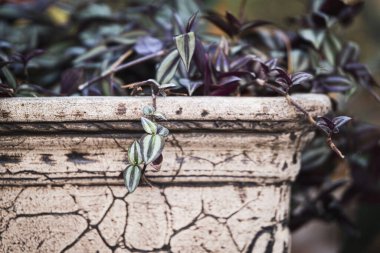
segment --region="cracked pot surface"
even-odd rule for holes
[[[0,206],[0,252],[279,252],[288,252],[289,234],[287,227],[290,187],[299,170],[299,153],[305,142],[312,137],[311,130],[300,114],[282,98],[209,98],[205,97],[183,98],[168,97],[158,99],[157,106],[168,117],[168,122],[163,122],[172,132],[167,141],[164,153],[164,162],[159,172],[148,171],[147,175],[155,187],[141,185],[132,195],[125,190],[121,173],[126,166],[127,158],[126,149],[132,141],[140,135],[139,120],[143,106],[150,103],[149,98],[40,98],[36,99],[16,98],[0,100],[0,181],[1,185]],[[320,95],[300,95],[295,98],[314,116],[324,115],[329,109],[330,103],[327,97]]]

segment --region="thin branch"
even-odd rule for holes
[[[94,78],[80,85],[79,84],[78,90],[81,91],[98,81],[99,81],[117,72],[128,68],[133,66],[163,55],[166,53],[166,50],[162,50],[157,52],[156,52],[137,59],[133,61],[124,64],[116,67],[116,68],[109,69],[103,72],[101,75]]]
[[[303,113],[308,120],[310,124],[311,124],[318,129],[325,133],[327,137],[327,143],[332,150],[343,159],[345,157],[342,153],[336,146],[333,142],[330,134],[328,134],[324,131],[321,128],[310,114],[285,91],[269,83],[268,83],[261,79],[257,79],[256,82],[261,86],[267,87],[268,88],[283,96],[287,99],[288,103],[296,108]]]

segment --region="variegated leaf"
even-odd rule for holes
[[[169,130],[161,125],[157,125],[157,134],[163,136],[163,137],[167,137],[169,134]]]
[[[157,82],[163,84],[169,83],[175,74],[179,63],[180,58],[177,50],[174,50],[166,56],[160,65],[157,71],[156,78]]]
[[[141,169],[139,166],[135,165],[129,165],[124,172],[124,181],[125,185],[130,193],[134,192],[137,187],[139,184],[141,176]]]
[[[148,134],[156,134],[157,132],[157,125],[152,121],[144,117],[141,117],[141,122],[144,129]]]
[[[148,116],[152,115],[155,111],[156,110],[152,107],[154,106],[146,105],[148,106],[144,106],[143,111],[144,115]]]
[[[167,120],[165,116],[163,114],[159,112],[154,112],[153,117],[154,115],[155,119],[160,120]]]
[[[162,136],[160,135],[149,135],[149,134],[144,136],[140,142],[141,143],[141,147],[143,158],[145,164],[148,164],[154,161],[161,153],[164,147],[164,140]]]
[[[141,164],[143,161],[141,152],[141,148],[139,143],[138,141],[134,141],[128,150],[128,159],[130,164],[135,165]]]
[[[175,37],[176,46],[183,62],[188,72],[190,67],[190,63],[194,53],[196,43],[195,42],[195,36],[194,32],[188,32],[190,33],[182,34],[180,35]]]

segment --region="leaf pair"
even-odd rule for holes
[[[331,120],[325,117],[318,117],[317,122],[317,126],[324,132],[328,135],[330,136],[333,133],[339,133],[339,128],[351,120],[351,118],[346,116],[340,116],[336,117]]]
[[[128,150],[128,160],[130,164],[124,172],[124,181],[127,188],[129,192],[133,192],[137,187],[139,183],[143,171],[139,165],[144,164],[144,168],[151,163],[154,169],[159,170],[162,163],[162,151],[164,147],[164,138],[169,134],[169,130],[166,128],[142,116],[141,121],[142,125],[146,133],[139,141],[134,141]],[[154,108],[151,106],[145,106],[143,110],[145,115],[157,116],[158,115]],[[161,118],[166,118],[161,114],[159,114]]]

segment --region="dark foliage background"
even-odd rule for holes
[[[330,226],[314,228],[336,235],[335,239],[322,241],[331,244],[330,247],[302,247],[295,235],[294,252],[380,252],[380,148],[379,88],[377,82],[380,76],[379,18],[380,6],[379,1],[332,0],[302,1],[286,1],[286,9],[282,0],[265,1],[205,1],[194,29],[205,33],[201,39],[209,44],[204,49],[198,41],[194,60],[195,64],[188,74],[181,67],[175,79],[176,88],[171,91],[172,95],[180,94],[205,95],[277,95],[273,90],[252,85],[252,81],[257,78],[267,79],[283,91],[325,93],[331,97],[337,113],[354,117],[353,122],[340,130],[335,140],[338,147],[347,157],[342,161],[325,143],[325,138],[321,131],[304,153],[302,159],[302,169],[293,190],[292,207],[290,227],[294,233],[309,233],[304,228],[319,221]],[[0,6],[0,96],[103,95],[130,95],[131,91],[121,88],[124,84],[155,78],[157,59],[153,57],[141,64],[132,65],[124,70],[108,76],[81,88],[83,84],[107,71],[117,62],[119,66],[156,54],[161,50],[173,46],[173,34],[181,34],[181,25],[175,26],[171,24],[186,24],[187,20],[199,7],[194,1],[75,1],[71,0],[53,1],[46,0],[26,1],[1,1]],[[328,119],[320,119],[319,123],[329,132],[338,132]],[[280,66],[290,72],[307,72],[315,76],[310,80],[306,74],[291,75],[276,68]],[[244,56],[248,54],[264,55],[260,64]],[[244,42],[237,45],[227,42],[227,38]],[[307,85],[298,85],[297,78],[302,78]],[[244,14],[238,7],[245,2]],[[222,33],[226,39],[219,40]]]

